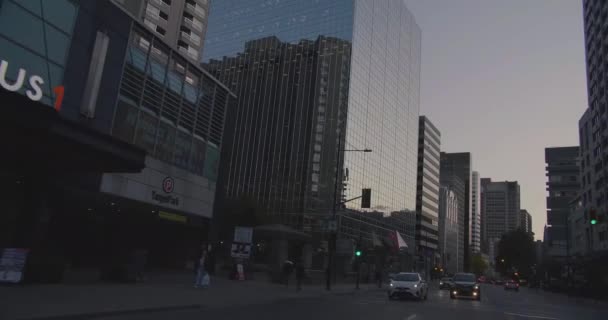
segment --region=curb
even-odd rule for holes
[[[117,316],[121,316],[133,314],[140,314],[160,312],[169,311],[186,310],[195,309],[202,309],[202,305],[197,304],[193,305],[169,306],[163,307],[141,308],[135,309],[131,309],[111,311],[106,311],[86,313],[75,314],[69,315],[63,315],[43,317],[20,318],[20,320],[70,320],[93,319],[103,317]]]

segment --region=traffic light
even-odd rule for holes
[[[596,210],[592,208],[589,212],[590,220],[590,224],[592,225],[596,225],[598,221],[597,214]]]
[[[362,195],[361,204],[361,208],[370,208],[371,206],[371,189],[362,189]]]
[[[357,249],[355,252],[355,256],[358,257],[360,257],[362,254],[361,250]]]

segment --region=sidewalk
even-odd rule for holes
[[[219,278],[212,278],[210,289],[196,289],[192,287],[193,276],[189,273],[158,278],[144,283],[132,284],[105,284],[67,285],[63,284],[18,286],[12,287],[0,286],[0,320],[48,318],[83,315],[91,316],[173,309],[209,308],[268,303],[279,299],[330,295],[353,294],[370,290],[380,290],[371,285],[361,285],[361,290],[355,291],[353,284],[338,284],[333,286],[331,291],[326,291],[324,287],[319,285],[305,286],[301,292],[295,292],[295,286],[288,287],[261,281],[235,281]]]

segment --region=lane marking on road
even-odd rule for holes
[[[558,320],[558,318],[542,316],[527,315],[523,314],[511,313],[505,312],[506,315],[509,315],[522,317],[538,319],[556,320]]]
[[[416,318],[418,316],[415,314],[413,314],[404,319],[408,320],[412,320]]]

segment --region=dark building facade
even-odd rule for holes
[[[434,263],[434,255],[438,253],[439,200],[440,174],[440,132],[431,122],[427,117],[421,115],[419,123],[418,154],[418,168],[417,185],[416,208],[416,244],[419,254],[426,256],[430,261],[427,263]]]
[[[26,281],[58,281],[71,278],[66,267],[98,271],[87,274],[89,280],[129,278],[134,253],[146,251],[148,266],[183,268],[206,239],[208,225],[212,212],[225,113],[231,103],[232,93],[197,65],[192,64],[111,1],[12,1],[0,1],[0,56],[2,60],[2,101],[12,111],[3,116],[1,147],[15,151],[2,158],[2,200],[10,205],[0,215],[0,248],[26,248],[29,252]]]
[[[459,252],[460,252],[458,265],[462,266],[463,270],[468,270],[470,245],[471,241],[471,207],[472,192],[471,188],[472,170],[472,161],[471,154],[467,152],[459,153],[449,153],[441,152],[440,173],[443,181],[449,181],[451,176],[457,176],[464,184],[464,192],[462,195],[458,194],[459,212],[458,220],[459,230]]]
[[[588,210],[593,207],[602,215],[604,221],[608,221],[607,205],[608,189],[605,176],[608,162],[608,154],[606,146],[608,142],[607,110],[608,106],[607,95],[608,81],[603,75],[607,67],[606,52],[605,48],[608,44],[605,34],[608,30],[606,23],[608,19],[604,13],[608,6],[605,0],[583,0],[583,6],[586,64],[588,100],[588,107],[579,123],[579,132],[581,152],[581,177],[584,190],[581,195],[584,209]],[[592,246],[592,251],[608,251],[608,223],[602,223],[593,227],[590,235]]]
[[[372,210],[387,213],[415,210],[417,137],[418,129],[420,49],[420,30],[402,1],[392,0],[359,1],[341,0],[328,2],[291,0],[279,2],[242,0],[212,2],[202,65],[238,95],[237,107],[229,113],[227,125],[235,135],[226,137],[221,174],[222,191],[228,200],[244,196],[252,197],[272,214],[305,213],[327,215],[332,210],[336,181],[339,186],[338,199],[350,199],[360,196],[362,188],[372,188]],[[360,208],[360,200],[346,203],[346,208]],[[365,148],[373,149],[372,153],[354,152]]]
[[[444,267],[448,267],[450,272],[464,272],[463,258],[464,254],[462,247],[463,243],[461,239],[463,236],[460,230],[461,225],[458,220],[464,213],[464,208],[460,205],[466,198],[465,184],[459,176],[455,175],[447,175],[441,172],[440,181],[441,186],[440,195],[442,196],[440,204],[440,215],[439,228],[441,232],[440,240],[443,244],[443,249],[441,253]],[[454,242],[449,243],[441,236],[447,237]]]
[[[567,227],[568,217],[570,210],[570,202],[576,198],[581,188],[581,181],[580,177],[581,173],[579,165],[579,147],[561,147],[545,148],[545,155],[547,183],[547,219],[544,242],[547,249],[545,254],[555,257],[565,257],[567,253]],[[583,195],[583,202],[590,208],[602,202],[594,201],[590,192]],[[595,183],[587,183],[587,179],[585,179],[585,187],[595,186]]]

